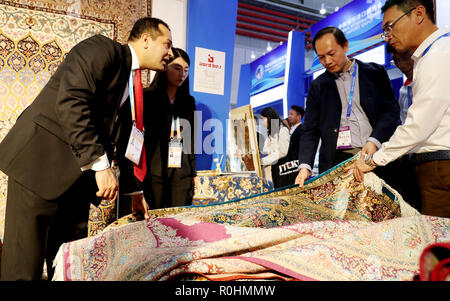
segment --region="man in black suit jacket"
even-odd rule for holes
[[[51,263],[61,243],[87,236],[86,226],[88,217],[89,202],[98,198],[115,200],[118,193],[118,181],[110,165],[121,123],[131,122],[130,106],[128,106],[128,118],[117,120],[119,112],[129,105],[128,84],[131,73],[140,68],[164,70],[168,63],[172,45],[170,29],[162,20],[144,17],[136,22],[130,34],[127,46],[100,35],[91,37],[74,46],[42,91],[33,102],[18,118],[14,126],[0,145],[0,169],[9,176],[4,243],[2,257],[2,280],[37,280],[41,278],[44,257],[47,259],[49,278],[52,274]],[[145,213],[148,207],[141,192],[133,200],[133,207]],[[129,187],[130,191],[138,189],[134,177]],[[123,154],[116,154],[120,159]]]
[[[362,154],[374,154],[382,143],[388,140],[396,129],[399,116],[399,106],[388,76],[383,66],[373,63],[364,63],[355,59],[349,59],[346,55],[348,48],[348,41],[342,31],[334,27],[326,27],[318,32],[313,40],[313,46],[321,63],[327,70],[312,82],[308,92],[305,115],[300,141],[299,159],[300,163],[300,171],[295,182],[301,186],[310,176],[319,142],[321,139],[321,146],[319,154],[319,171],[323,172],[349,158],[361,150]],[[350,129],[351,135],[351,145],[346,149],[337,149],[339,133],[346,129]],[[353,102],[349,102],[352,85],[354,89]],[[356,72],[355,79],[353,84],[353,76]]]

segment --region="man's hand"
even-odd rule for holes
[[[117,178],[111,168],[109,168],[104,170],[95,172],[95,177],[98,188],[99,189],[96,194],[97,196],[107,200],[116,200],[118,193],[118,188],[119,186]]]
[[[364,160],[366,155],[373,155],[378,149],[375,143],[368,141],[364,146],[361,151],[360,158],[360,159]]]
[[[132,199],[132,213],[141,215],[146,219],[150,218],[148,213],[149,207],[147,203],[143,194],[134,194],[136,195],[131,195]]]
[[[346,168],[345,171],[347,171],[351,169],[353,169],[353,173],[355,178],[357,182],[363,182],[364,178],[364,174],[370,172],[375,169],[374,168],[374,167],[367,165],[363,159],[359,158],[359,159],[355,161],[352,165]],[[371,160],[372,164],[375,164],[372,158]]]
[[[303,186],[305,181],[309,178],[310,172],[307,168],[301,168],[295,180],[295,184],[299,184],[299,187],[301,187]]]

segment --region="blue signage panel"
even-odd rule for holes
[[[286,64],[287,47],[287,43],[284,43],[273,50],[267,54],[250,63],[251,80],[251,84],[250,95],[252,96],[259,93],[284,83]]]
[[[354,0],[331,15],[310,27],[313,38],[318,31],[325,27],[330,26],[337,27],[343,31],[349,42],[349,49],[348,54],[353,54],[376,44],[382,41],[381,35],[382,33],[382,17],[381,8],[387,0]],[[313,71],[322,67],[316,55],[315,54],[312,66],[310,70]]]

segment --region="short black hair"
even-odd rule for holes
[[[339,28],[331,26],[330,26],[323,28],[317,32],[312,41],[312,44],[315,52],[317,53],[315,45],[317,40],[326,34],[331,34],[335,37],[336,41],[340,46],[345,47],[345,45],[348,41],[344,33]]]
[[[168,25],[163,21],[157,18],[145,17],[136,21],[130,33],[128,38],[128,42],[133,41],[140,38],[143,33],[148,33],[154,41],[158,36],[162,35],[162,33],[160,29],[159,30],[159,25],[161,24],[167,28],[170,32],[170,29]]]
[[[292,105],[291,108],[292,109],[294,110],[299,114],[303,116],[304,116],[304,108],[300,106],[294,105]]]
[[[424,6],[426,10],[427,15],[433,24],[437,23],[436,22],[435,17],[434,0],[387,0],[381,10],[384,14],[387,10],[395,5],[397,5],[399,9],[403,11],[405,13],[414,8],[420,5]]]

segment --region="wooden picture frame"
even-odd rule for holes
[[[256,122],[251,105],[247,105],[230,110],[229,117],[227,135],[226,164],[227,171],[232,173],[239,172],[244,172],[255,173],[258,177],[263,178],[256,129]]]

